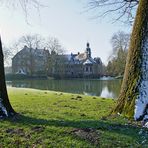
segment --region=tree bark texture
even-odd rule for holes
[[[7,92],[6,84],[5,80],[4,65],[4,59],[3,55],[2,46],[1,37],[0,39],[0,118],[12,116],[16,113],[15,112],[12,107],[9,101],[8,95]]]
[[[137,120],[143,120],[147,114],[146,112],[148,105],[148,53],[148,0],[140,0],[134,24],[133,29],[131,36],[129,49],[127,58],[125,71],[123,80],[119,97],[115,109],[112,111],[115,113],[121,113],[128,117],[132,118],[134,116],[136,121]]]

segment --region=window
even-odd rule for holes
[[[90,72],[92,72],[92,67],[90,67]]]
[[[86,72],[88,72],[88,67],[86,67]]]

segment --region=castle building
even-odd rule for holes
[[[57,54],[56,52],[52,51],[50,54],[48,50],[42,49],[37,49],[29,48],[26,46],[20,51],[12,58],[12,73],[15,74],[22,74],[30,76],[50,76],[56,78],[98,78],[103,75],[102,74],[102,62],[100,58],[92,58],[91,53],[91,49],[89,43],[87,43],[86,46],[86,50],[82,53],[72,54],[74,53],[68,54]]]
[[[86,44],[86,49],[84,53],[79,53],[79,52],[76,54],[71,53],[70,55],[49,55],[52,57],[50,57],[52,62],[51,63],[53,64],[49,64],[52,66],[49,69],[49,75],[55,77],[59,78],[63,77],[70,78],[100,78],[98,77],[102,76],[102,62],[100,58],[95,58],[93,59],[91,55],[91,49],[89,43]]]

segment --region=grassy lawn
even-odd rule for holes
[[[111,110],[115,103],[115,101],[111,99],[107,99],[96,97],[64,93],[59,92],[35,90],[31,89],[9,88],[8,90],[10,98],[11,103],[14,108],[20,115],[13,119],[1,120],[0,123],[0,148],[4,148],[27,147],[42,148],[51,147],[68,148],[74,147],[83,148],[99,147],[103,148],[110,147],[124,147],[148,147],[148,131],[142,128],[132,121],[129,121],[120,116],[108,116]]]

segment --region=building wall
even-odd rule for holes
[[[28,75],[33,76],[47,75],[59,78],[63,78],[66,77],[70,78],[89,77],[98,77],[102,75],[102,63],[99,57],[97,60],[93,59],[92,60],[91,53],[87,52],[75,54],[67,55],[59,55],[55,53],[51,54],[46,50],[32,49],[29,48],[25,46],[22,50],[15,55],[12,60],[12,70],[13,74],[14,74],[18,73],[20,69],[25,73]],[[87,50],[90,49],[91,48],[87,48]],[[85,61],[90,61],[90,63]]]
[[[31,76],[40,75],[46,75],[47,73],[48,60],[49,52],[47,50],[41,49],[43,50],[39,49],[30,49],[26,47],[24,47],[21,51],[16,54],[12,59],[12,70],[13,74],[19,73],[19,72],[23,71],[25,75],[26,74]]]
[[[102,67],[101,69],[102,66],[97,64],[90,65],[76,64],[67,64],[63,65],[65,64],[61,65],[63,64],[60,64],[56,65],[56,67],[53,67],[54,71],[53,69],[52,73],[53,71],[52,76],[59,78],[65,77],[70,78],[75,78],[92,77],[90,78],[96,77],[100,77],[101,75],[101,71]]]

